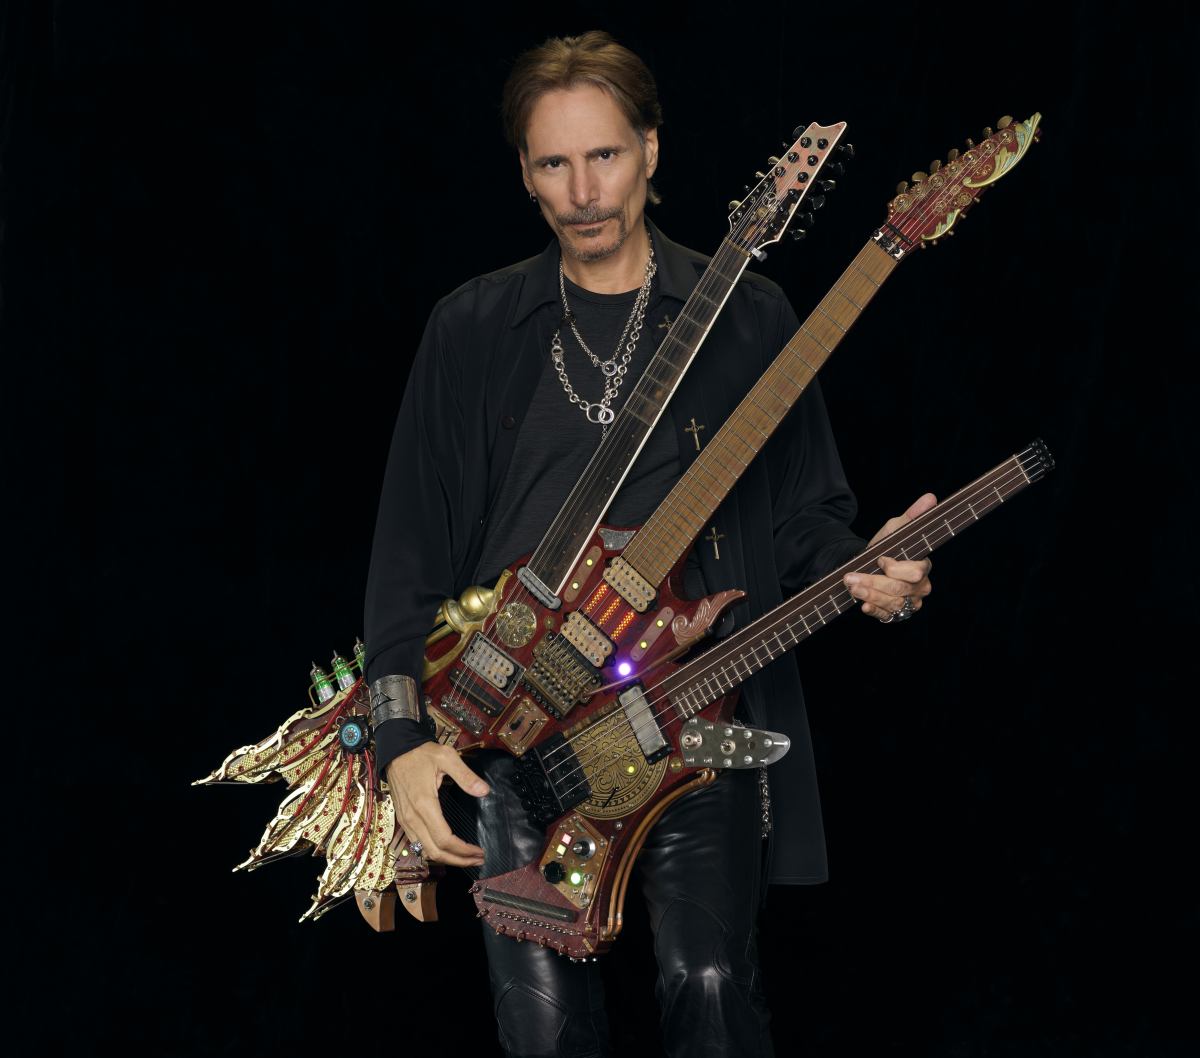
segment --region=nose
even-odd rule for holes
[[[584,164],[573,166],[571,172],[571,182],[570,189],[572,205],[577,208],[585,208],[598,200],[600,196],[598,184],[591,170],[591,166],[587,164],[585,159]]]

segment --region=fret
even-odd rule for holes
[[[831,349],[818,339],[809,329],[806,323],[801,325],[801,331],[810,337],[816,344],[821,346],[827,353],[831,352]]]
[[[712,450],[715,444],[719,444],[744,467],[748,466],[748,463],[740,459],[727,442],[718,434],[708,446],[706,446],[706,451]],[[726,465],[714,455],[714,461],[718,463],[727,473],[732,473]],[[727,487],[731,489],[737,480],[736,474],[733,481]]]
[[[750,425],[752,429],[762,437],[764,442],[771,436],[771,432],[765,432],[757,426],[744,410],[739,407],[734,413],[735,416],[740,416],[743,421]],[[761,449],[761,445],[753,444],[745,439],[741,434],[735,431],[735,435],[749,447],[756,451]]]
[[[842,326],[840,322],[823,308],[821,304],[818,304],[815,311],[819,312],[837,328],[843,335],[847,328]]]
[[[753,390],[746,399],[755,405],[777,426],[781,420],[775,417],[768,408],[755,398]]]
[[[943,519],[944,522],[951,535],[953,536],[954,532],[952,527],[947,519]]]

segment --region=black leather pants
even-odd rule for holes
[[[768,1013],[761,991],[756,935],[762,845],[757,772],[724,772],[713,785],[675,802],[649,835],[634,871],[649,908],[659,973],[656,989],[667,1055],[700,1058],[773,1056]],[[598,963],[572,963],[552,950],[498,935],[485,926],[483,931],[500,1042],[509,1058],[589,1058],[612,1055]],[[472,762],[494,791],[477,804],[477,843],[488,852],[488,875],[530,862],[540,851],[545,832],[528,824],[511,783],[513,760],[504,753],[486,753]]]

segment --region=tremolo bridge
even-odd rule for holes
[[[534,648],[533,661],[525,673],[523,682],[534,698],[558,718],[563,719],[581,699],[586,692],[600,686],[601,678],[597,668],[563,635],[548,633]]]

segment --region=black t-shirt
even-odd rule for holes
[[[520,431],[512,459],[487,524],[487,537],[473,582],[492,585],[502,570],[537,547],[602,441],[602,426],[587,420],[581,406],[570,401],[559,378],[547,344],[544,365],[535,394]],[[602,520],[618,526],[639,526],[652,514],[681,476],[677,438],[670,416],[661,417]],[[612,357],[631,314],[638,290],[610,296],[587,291],[566,280],[567,299],[581,337],[602,362]],[[577,396],[590,403],[603,399],[605,378],[578,343],[568,323],[560,329],[566,375]],[[656,278],[652,284],[641,334],[622,384],[609,407],[618,413],[654,354],[653,328],[664,322]],[[621,361],[628,335],[616,360]]]

